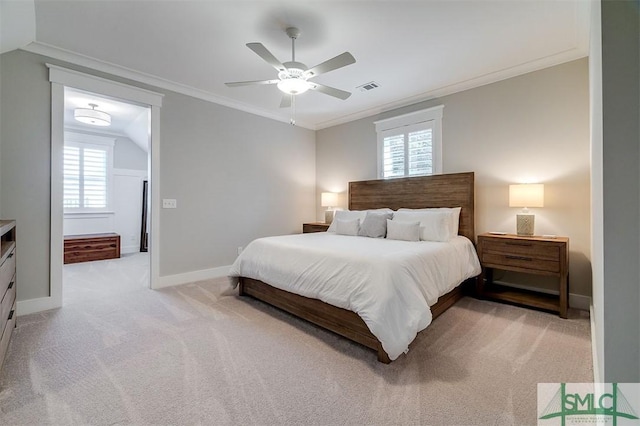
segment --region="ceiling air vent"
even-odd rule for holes
[[[381,86],[377,83],[373,81],[366,83],[357,87],[357,89],[358,89],[363,92],[369,91],[377,88]]]

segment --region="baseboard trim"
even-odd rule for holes
[[[157,289],[184,284],[210,279],[225,277],[228,275],[231,265],[202,270],[201,270],[178,274],[159,277],[158,284],[153,289]]]
[[[599,365],[597,341],[596,331],[595,314],[593,305],[591,302],[589,310],[590,314],[591,335],[591,339],[593,370],[593,375],[594,383],[602,383],[599,369]]]
[[[591,297],[573,293],[569,293],[569,307],[586,311],[590,311],[591,301]],[[558,291],[545,289],[529,286],[508,282],[496,280],[495,283],[502,285],[508,286],[525,290],[540,292],[542,293],[558,295],[559,293]]]
[[[586,311],[590,310],[591,301],[591,297],[572,293],[569,293],[569,303],[570,307]]]
[[[19,316],[26,315],[39,312],[62,307],[62,304],[56,301],[52,296],[46,297],[26,300],[17,302],[17,315]]]

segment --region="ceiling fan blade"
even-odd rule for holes
[[[291,106],[292,100],[292,95],[287,94],[283,94],[282,99],[280,104],[280,108],[287,108]]]
[[[279,82],[281,80],[277,79],[272,79],[274,80],[266,80],[252,81],[230,82],[224,84],[229,87],[234,87],[252,85],[264,85],[275,84]]]
[[[305,78],[311,78],[324,73],[352,64],[356,62],[355,58],[348,52],[344,52],[344,53],[315,66],[308,70],[304,72]]]
[[[287,70],[282,63],[262,44],[257,42],[255,43],[248,43],[245,45],[257,54],[264,60],[271,65],[280,72]]]
[[[313,82],[309,82],[310,88],[311,90],[315,90],[320,92],[340,99],[345,100],[351,96],[350,92],[345,91],[328,86],[323,85]]]

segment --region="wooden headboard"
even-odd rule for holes
[[[379,180],[349,182],[349,210],[362,210],[382,208],[390,208],[394,210],[401,208],[426,208],[449,207],[461,207],[459,234],[465,236],[475,243],[474,210],[474,172],[461,173]]]

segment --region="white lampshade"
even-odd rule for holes
[[[534,207],[544,207],[544,184],[515,184],[513,185],[509,185],[509,207],[521,207],[525,208]]]
[[[95,104],[89,104],[91,107],[91,109],[83,108],[78,108],[74,110],[74,117],[77,121],[88,124],[99,126],[111,126],[111,117],[108,113],[94,109],[99,105]]]
[[[322,193],[321,194],[321,206],[324,207],[336,207],[338,204],[338,193],[324,192]]]

